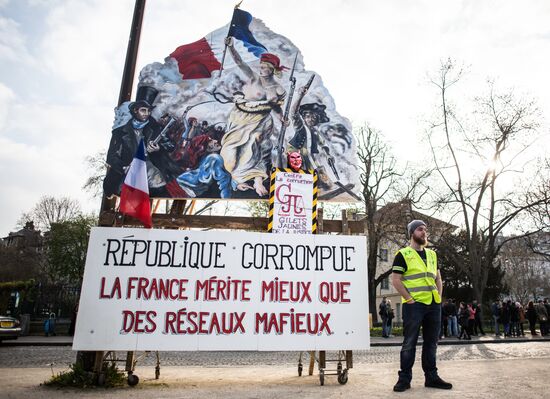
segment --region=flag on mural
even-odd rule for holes
[[[221,63],[223,56],[223,48],[218,46],[212,45],[213,41],[211,36],[209,41],[205,36],[198,41],[180,46],[169,55],[178,62],[178,68],[183,80],[193,79],[208,78],[212,77],[212,72],[221,69]],[[241,41],[248,51],[258,58],[267,51],[266,47],[257,41],[250,29],[250,25],[253,19],[252,15],[245,11],[239,9],[235,9],[233,15],[228,35]]]
[[[143,139],[141,139],[137,150],[133,160],[131,163],[125,179],[121,189],[120,204],[120,212],[126,215],[134,217],[139,220],[148,228],[152,228],[152,222],[149,193],[147,174],[147,168],[145,154],[145,148]]]
[[[235,8],[228,36],[234,37],[236,39],[241,40],[249,52],[254,54],[256,57],[260,57],[263,53],[267,52],[267,48],[262,44],[258,42],[250,30],[250,25],[253,18],[251,14],[245,11]]]

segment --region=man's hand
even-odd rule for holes
[[[225,45],[229,47],[232,47],[233,45],[233,37],[226,37],[225,40]]]
[[[150,153],[155,152],[160,150],[160,148],[158,144],[156,144],[152,141],[150,141],[147,145],[147,152]]]

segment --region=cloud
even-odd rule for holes
[[[0,133],[5,125],[6,125],[9,114],[10,109],[10,105],[15,98],[15,94],[11,89],[0,82]]]
[[[87,170],[84,161],[85,156],[96,153],[108,146],[111,118],[110,110],[100,107],[61,106],[38,104],[16,104],[11,108],[10,119],[5,127],[0,130],[0,186],[5,195],[0,196],[0,217],[3,229],[12,229],[21,213],[28,210],[45,194],[57,196],[67,195],[79,199],[87,210],[96,207],[100,204],[90,204],[87,194],[80,189],[91,172]],[[15,132],[27,132],[27,137],[22,138]]]
[[[47,30],[41,42],[41,52],[44,56],[44,66],[56,77],[63,80],[75,88],[70,94],[69,100],[89,104],[97,103],[114,104],[118,93],[118,87],[122,73],[132,11],[131,1],[114,1],[110,2],[96,0],[85,2],[63,2],[50,9],[46,17]]]
[[[6,62],[23,63],[32,63],[33,59],[30,55],[26,47],[26,40],[24,35],[21,31],[18,23],[12,19],[3,17],[0,16],[0,61]]]

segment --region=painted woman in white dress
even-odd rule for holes
[[[264,186],[264,181],[268,178],[271,161],[272,144],[271,139],[274,129],[274,124],[271,112],[275,111],[279,120],[283,120],[282,106],[286,93],[285,89],[275,80],[275,76],[280,76],[283,69],[277,56],[267,53],[261,54],[259,74],[255,72],[243,61],[233,45],[233,39],[228,37],[226,43],[236,64],[248,79],[242,89],[242,93],[237,93],[240,98],[235,101],[235,105],[229,116],[227,130],[221,141],[222,148],[220,154],[224,161],[224,167],[231,175],[233,189],[243,191],[253,189],[261,197],[267,195],[268,191]]]

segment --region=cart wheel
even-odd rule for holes
[[[106,381],[106,377],[105,373],[99,373],[98,378],[97,384],[100,386],[104,386]]]
[[[348,370],[346,369],[344,370],[343,370],[341,374],[338,375],[338,381],[341,385],[345,385],[347,383],[348,379]]]
[[[321,387],[322,386],[324,386],[324,370],[320,370],[319,373],[319,377]]]
[[[155,367],[155,379],[159,379],[160,373],[160,367],[156,366],[158,367]]]
[[[134,386],[138,384],[139,382],[139,378],[137,375],[133,374],[129,374],[127,380],[128,385],[130,386]]]
[[[302,376],[303,367],[302,364],[299,364],[298,367],[298,376]]]

